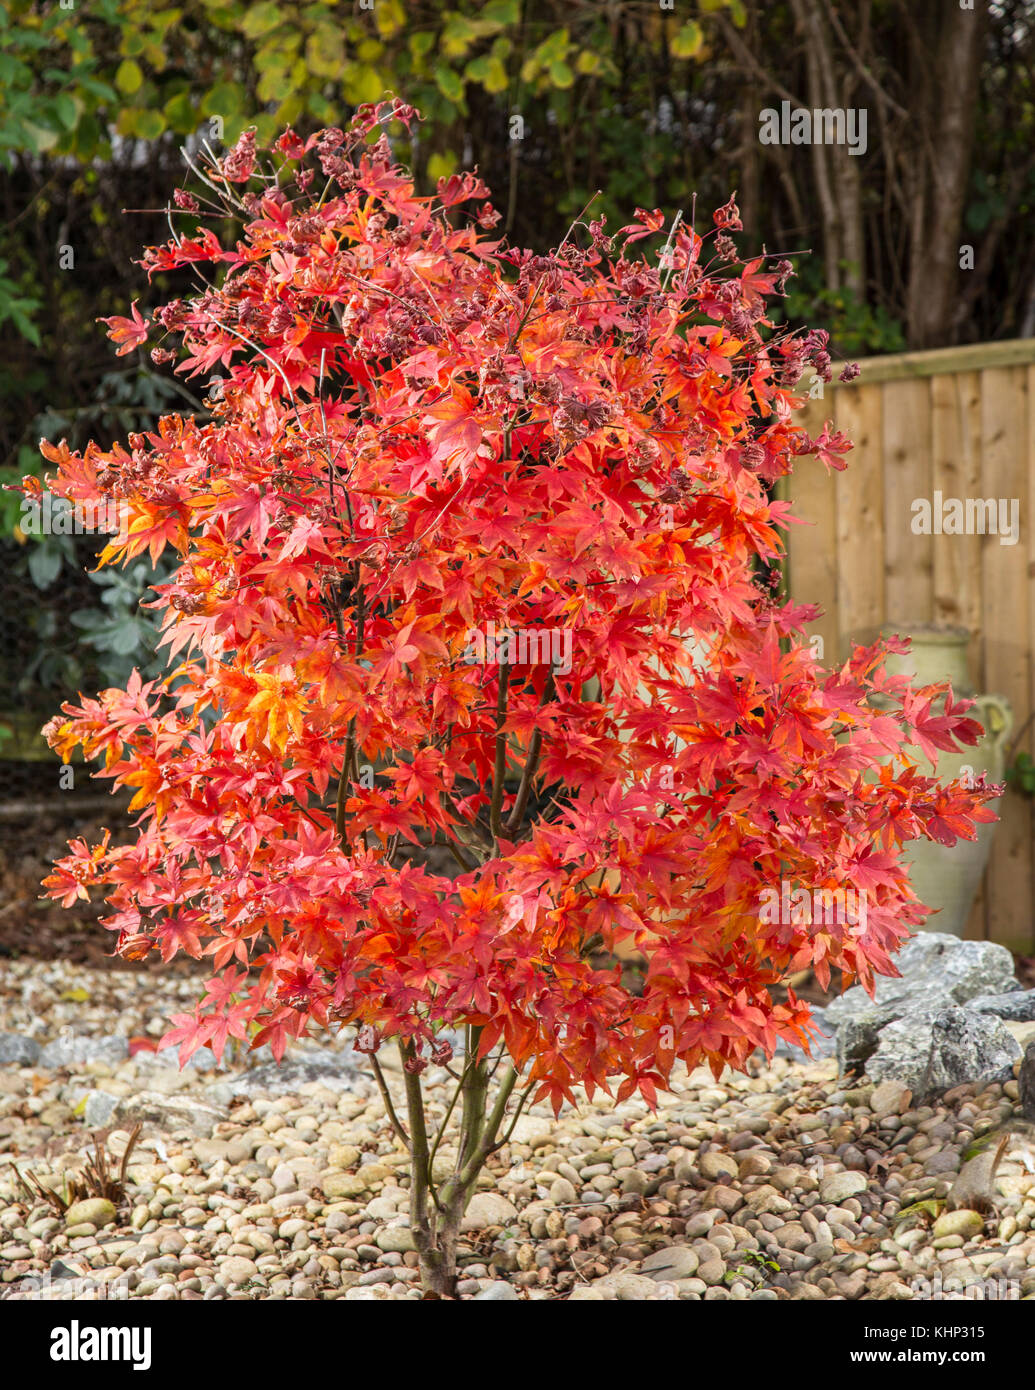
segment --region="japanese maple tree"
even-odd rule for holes
[[[457,173],[420,198],[380,129],[412,123],[414,111],[394,102],[304,140],[289,131],[262,153],[249,132],[224,156],[198,160],[194,192],[176,191],[169,243],[145,252],[148,273],[178,272],[193,287],[153,313],[106,320],[122,355],[151,340],[153,361],[219,380],[208,419],[174,416],[108,450],[43,443],[54,492],[73,501],[122,500],[125,522],[102,553],[104,564],[175,551],[177,570],[158,592],[170,673],[67,705],[45,732],[64,759],[78,746],[114,787],[133,787],[138,836],[129,845],[72,843],[45,886],[66,904],[102,890],[121,956],[210,957],[214,976],[202,1001],[166,1035],[184,1060],[206,1043],[219,1055],[230,1037],[282,1052],[314,1027],[356,1030],[412,1162],[410,1216],[426,1288],[441,1295],[454,1289],[456,1233],[476,1179],[528,1098],[575,1102],[576,1088],[653,1099],[677,1064],[743,1067],[752,1050],[809,1041],[810,1013],[790,988],[778,1004],[773,989],[806,966],[871,985],[924,914],[899,859],[908,840],[972,838],[994,790],[922,776],[913,758],[975,741],[981,730],[944,686],[916,689],[884,673],[881,642],[826,670],[815,661],[804,628],[816,611],[780,601],[773,581],[791,508],[769,492],[804,454],[841,469],[849,441],[827,430],[815,440],[793,421],[804,367],[830,379],[825,333],[777,330],[765,312],[793,269],[783,258],[739,259],[735,202],[717,211],[706,235],[678,220],[658,252],[635,245],[664,230],[661,212],[641,213],[614,237],[587,211],[549,255],[507,248],[492,236],[499,217],[475,174]],[[765,920],[759,895],[782,882],[865,893],[865,921]],[[434,1180],[431,1161],[453,1112],[431,1125],[421,1079],[430,1062],[451,1069],[459,1108],[450,1177]],[[378,1053],[390,1044],[401,1049],[406,1105],[393,1103]],[[456,874],[435,873],[403,844],[448,845]],[[645,962],[638,986],[622,974],[615,954],[635,949]]]

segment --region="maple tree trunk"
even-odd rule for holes
[[[420,1075],[405,1066],[414,1056],[411,1043],[399,1042],[403,1060],[409,1128],[409,1146],[411,1162],[410,1225],[418,1255],[422,1286],[426,1294],[449,1298],[456,1297],[456,1249],[463,1216],[488,1157],[501,1145],[497,1141],[506,1108],[519,1074],[512,1066],[507,1068],[490,1111],[489,1104],[490,1067],[486,1060],[475,1061],[481,1029],[469,1029],[465,1065],[456,1093],[462,1104],[457,1157],[453,1172],[437,1189],[433,1178],[433,1162],[439,1139],[430,1145]],[[444,1131],[452,1104],[442,1123]],[[511,1122],[516,1120],[520,1105]]]
[[[456,1249],[462,1214],[457,1200],[450,1204],[448,1213],[440,1217],[435,1230],[425,1229],[423,1241],[417,1236],[420,1263],[421,1285],[425,1292],[443,1298],[455,1298],[457,1277],[456,1268]],[[420,1228],[414,1226],[415,1238]]]

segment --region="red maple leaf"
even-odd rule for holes
[[[131,307],[132,318],[116,316],[105,317],[99,320],[109,325],[108,337],[120,344],[116,354],[120,356],[125,355],[146,341],[148,334],[148,323],[140,314],[135,300]]]

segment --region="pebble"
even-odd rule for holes
[[[866,1191],[869,1185],[866,1175],[853,1171],[837,1172],[821,1180],[819,1189],[821,1200],[826,1203],[838,1204],[855,1195]]]
[[[519,1296],[514,1286],[504,1281],[494,1280],[479,1289],[474,1295],[474,1301],[518,1301]]]
[[[377,1235],[376,1242],[379,1251],[403,1254],[415,1251],[416,1247],[413,1234],[408,1225],[388,1228]]]
[[[729,1155],[715,1150],[711,1150],[702,1156],[699,1162],[699,1170],[702,1176],[713,1181],[725,1176],[733,1178],[738,1177],[738,1162]]]
[[[66,1234],[70,1235],[76,1232],[76,1228],[88,1224],[91,1229],[87,1234],[91,1234],[99,1228],[114,1223],[116,1216],[116,1209],[112,1201],[102,1198],[80,1200],[72,1205],[65,1211]]]
[[[961,1243],[981,1233],[984,1227],[984,1217],[972,1210],[963,1209],[944,1213],[936,1219],[933,1229],[933,1233],[936,1239],[936,1249],[938,1238],[960,1237]]]
[[[517,1209],[511,1201],[498,1193],[488,1192],[478,1192],[472,1197],[461,1223],[461,1232],[476,1231],[495,1226],[505,1226],[516,1219],[518,1214]]]
[[[657,1281],[679,1280],[692,1277],[697,1274],[700,1266],[700,1257],[694,1250],[686,1246],[669,1246],[653,1253],[641,1262],[640,1272]]]

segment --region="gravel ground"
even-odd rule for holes
[[[944,1209],[965,1149],[982,1134],[1016,1124],[1017,1082],[961,1088],[922,1106],[899,1084],[838,1080],[832,1060],[810,1064],[780,1058],[752,1063],[752,1075],[684,1073],[653,1115],[640,1101],[527,1112],[486,1173],[464,1221],[459,1296],[487,1300],[548,1299],[827,1300],[1035,1296],[1035,1170],[1024,1125],[1010,1131],[990,1211]],[[0,1298],[263,1299],[415,1299],[421,1297],[407,1216],[407,1163],[386,1121],[374,1081],[351,1050],[323,1045],[296,1050],[279,1070],[264,1059],[235,1059],[218,1070],[210,1054],[180,1073],[173,1054],[149,1051],[169,1015],[197,997],[193,979],[96,970],[58,960],[0,965]],[[81,1169],[98,1135],[117,1159],[138,1119],[143,1133],[128,1165],[127,1199],[120,1207],[94,1199],[59,1217],[47,1202],[27,1200],[11,1165],[54,1188]],[[449,1077],[429,1071],[432,1102],[442,1108]],[[399,1077],[386,1050],[386,1072],[397,1093]]]

